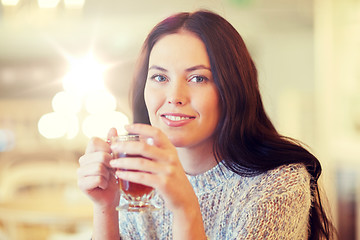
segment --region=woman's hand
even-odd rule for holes
[[[93,237],[91,238],[96,240],[115,239],[120,239],[118,220],[118,214],[115,208],[118,205],[120,196],[119,188],[113,170],[110,166],[109,163],[112,158],[110,145],[106,142],[99,138],[92,138],[87,146],[85,154],[79,159],[80,166],[78,169],[78,185],[81,190],[89,196],[94,203]],[[111,129],[108,134],[108,139],[118,135],[115,129]]]
[[[134,142],[123,142],[115,147],[117,152],[125,152],[130,155],[140,155],[143,157],[126,157],[110,161],[110,166],[117,169],[138,170],[136,171],[126,171],[117,170],[116,174],[119,178],[130,181],[153,187],[163,198],[168,209],[172,211],[173,215],[173,239],[206,239],[203,223],[198,200],[188,179],[178,157],[177,150],[164,133],[158,129],[149,125],[141,124],[134,124],[125,128],[129,133],[138,134],[144,137],[152,139],[153,144],[148,144],[144,141]]]
[[[81,190],[88,195],[93,202],[100,207],[115,207],[118,203],[120,194],[118,185],[113,170],[109,164],[112,158],[110,145],[106,142],[99,138],[92,138],[87,146],[85,154],[79,159],[80,166],[77,171],[78,177],[78,185]],[[116,129],[111,129],[107,137],[110,138],[117,135]]]
[[[198,207],[198,201],[193,189],[186,176],[178,157],[176,148],[165,135],[158,129],[149,125],[141,124],[128,125],[126,129],[130,133],[137,134],[153,140],[153,145],[146,144],[144,141],[136,142],[125,142],[119,145],[116,150],[119,152],[125,152],[132,155],[142,155],[143,157],[134,157],[115,159],[109,163],[114,168],[120,169],[137,170],[136,172],[132,171],[124,171],[118,170],[116,173],[119,178],[150,186],[156,189],[165,201],[165,203],[170,210],[174,212],[185,212],[192,211],[194,207]]]

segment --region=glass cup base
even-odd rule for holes
[[[136,212],[156,211],[161,209],[149,203],[146,204],[141,204],[143,205],[137,204],[126,204],[119,206],[116,207],[116,210],[119,211]]]

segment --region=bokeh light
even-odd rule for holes
[[[106,91],[97,91],[88,94],[85,99],[85,107],[87,111],[91,114],[95,114],[114,111],[116,108],[116,101],[115,97],[108,92]]]
[[[82,128],[84,135],[90,138],[94,136],[102,137],[106,137],[108,130],[112,127],[116,127],[118,131],[122,131],[124,125],[129,123],[128,117],[122,113],[116,111],[117,102],[114,96],[107,91],[104,84],[103,75],[108,66],[100,64],[94,57],[91,51],[87,56],[78,59],[67,55],[67,58],[70,64],[70,69],[63,79],[63,83],[64,91],[59,92],[52,98],[52,105],[54,112],[43,115],[38,123],[39,132],[45,137],[49,139],[61,138],[65,136],[69,139],[76,137],[78,135],[80,122],[83,118]],[[83,116],[81,110],[84,104],[86,111],[91,115]],[[80,120],[76,114],[82,115]]]
[[[18,4],[19,0],[2,0],[1,3],[5,6],[16,6]]]
[[[124,126],[124,125],[129,124],[129,120],[127,116],[121,112],[113,111],[109,112],[97,114],[93,114],[86,117],[83,122],[82,129],[83,133],[88,137],[90,138],[95,136],[103,138],[106,138],[109,129],[113,127],[117,129],[119,134],[125,133]]]
[[[79,112],[81,108],[82,104],[82,99],[76,95],[68,92],[62,91],[60,92],[59,92],[53,97],[52,102],[52,106],[54,110],[54,111],[58,112],[75,114]]]
[[[40,8],[53,8],[57,7],[58,3],[59,5],[60,0],[38,0],[38,4]]]
[[[79,129],[78,125],[79,125],[77,116],[75,115],[66,115],[62,113],[56,112],[52,112],[50,113],[44,114],[40,119],[38,123],[38,129],[41,134],[42,135],[46,138],[50,139],[54,139],[66,136],[69,138],[71,138],[75,137],[78,133]]]
[[[69,59],[70,63],[70,69],[63,79],[63,86],[65,91],[74,93],[78,95],[84,95],[89,92],[105,89],[103,78],[103,73],[105,69],[100,63],[95,60],[91,53],[86,56],[86,57],[78,59],[72,58],[74,59]]]
[[[10,150],[14,148],[15,144],[15,136],[13,132],[11,130],[7,129],[0,129],[0,152],[10,151]]]
[[[65,6],[68,8],[82,8],[84,6],[85,2],[85,0],[64,0]]]

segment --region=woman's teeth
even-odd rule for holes
[[[172,121],[178,121],[190,119],[192,118],[190,117],[176,116],[166,115],[164,115],[164,117]]]

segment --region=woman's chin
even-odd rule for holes
[[[171,143],[176,147],[182,148],[180,147],[186,147],[188,146],[186,142],[186,141],[183,140],[178,138],[173,138],[175,139],[170,138]]]
[[[188,139],[189,141],[188,137],[184,136],[174,135],[169,135],[168,137],[172,144],[176,147],[187,147],[189,144]]]

